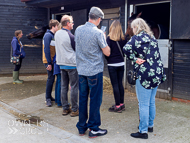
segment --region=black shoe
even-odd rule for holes
[[[148,132],[153,132],[153,127],[149,128],[148,127]]]
[[[52,106],[51,101],[52,100],[48,99],[46,101],[46,105],[47,107],[51,107]]]
[[[135,138],[148,139],[148,134],[146,133],[142,133],[139,132],[135,133],[131,133],[131,136]]]
[[[125,104],[121,105],[123,106],[120,106],[122,111],[126,110],[125,109]]]
[[[89,138],[94,138],[98,136],[102,136],[107,134],[107,130],[105,129],[100,129],[97,131],[89,130]]]
[[[52,96],[51,99],[50,97],[51,101],[55,101],[55,100]]]
[[[148,126],[148,132],[153,132],[153,127],[151,127],[149,128]],[[139,130],[139,125],[138,128]]]
[[[118,108],[114,105],[107,110],[110,112],[116,112],[121,113],[122,111],[121,107]]]

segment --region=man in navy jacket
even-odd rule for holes
[[[48,75],[46,86],[46,105],[47,107],[51,107],[51,101],[55,101],[55,99],[51,96],[54,80],[55,76],[53,74],[53,58],[55,55],[55,46],[54,35],[58,29],[59,22],[56,20],[51,19],[49,23],[50,30],[48,29],[44,35],[43,40],[43,52],[42,50],[43,55],[42,60],[46,68]]]

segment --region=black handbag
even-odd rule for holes
[[[136,71],[132,70],[129,70],[129,71],[127,75],[127,79],[129,84],[134,85],[136,84],[136,80],[138,77],[137,73],[138,75],[138,71],[140,67],[140,65],[139,65]],[[146,57],[148,49],[149,49],[150,45],[151,42],[150,42],[147,50],[146,51],[144,58]]]
[[[12,50],[13,50],[11,45],[11,49],[10,60],[11,63],[16,65],[20,65],[20,55],[18,56],[12,56],[12,52],[13,54]],[[20,47],[20,51],[21,53],[21,49]]]
[[[134,85],[136,84],[136,79],[139,78],[137,77],[137,72],[138,72],[139,68],[136,71],[133,71],[133,70],[129,70],[128,74],[127,75],[128,82],[129,84]],[[140,67],[140,66],[139,66]]]

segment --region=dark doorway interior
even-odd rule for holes
[[[60,22],[63,15],[70,15],[70,13],[63,13],[61,14],[57,14],[55,15],[55,19],[59,21]]]
[[[161,31],[161,37],[158,39],[169,39],[169,35],[170,19],[170,2],[168,2],[164,3],[151,4],[143,5],[136,5],[135,9],[136,13],[138,13],[142,12],[141,18],[145,19],[146,20],[150,20],[154,22],[159,25],[159,27]]]

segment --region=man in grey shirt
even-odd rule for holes
[[[71,112],[70,116],[73,117],[77,116],[79,115],[78,106],[78,74],[76,68],[76,57],[75,48],[74,35],[69,31],[73,29],[73,25],[74,25],[72,16],[66,15],[64,15],[61,20],[62,28],[61,30],[57,31],[56,35],[55,36],[56,59],[56,64],[60,66],[61,72],[61,99],[63,110],[62,116],[63,115],[67,115]],[[69,84],[70,82],[71,90],[70,94],[71,98],[71,102],[72,108],[70,109],[68,102],[68,94]]]
[[[77,28],[75,32],[76,55],[77,70],[79,75],[79,121],[76,125],[79,131],[79,135],[84,135],[86,130],[89,128],[89,137],[93,138],[99,136],[107,134],[107,129],[100,129],[99,126],[101,125],[100,112],[100,107],[102,102],[103,86],[103,74],[104,62],[103,55],[110,56],[110,49],[106,42],[105,33],[96,27],[100,24],[101,19],[104,18],[104,14],[100,8],[96,7],[91,7],[89,15],[89,21],[85,24]],[[88,95],[90,91],[90,107],[89,120],[88,117],[87,107],[88,99]],[[88,123],[87,121],[88,118]]]

